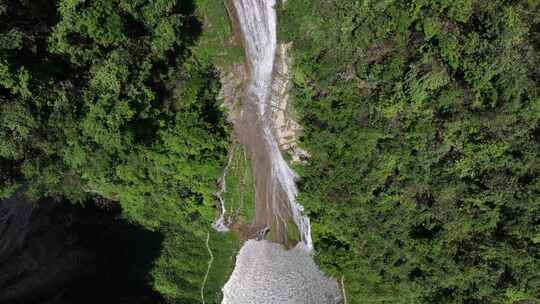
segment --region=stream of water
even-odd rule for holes
[[[242,117],[235,127],[242,141],[252,153],[252,159],[255,164],[255,169],[262,172],[255,172],[255,176],[258,181],[256,187],[259,214],[257,218],[261,225],[265,224],[275,231],[275,235],[281,235],[285,238],[287,227],[287,217],[292,218],[300,233],[302,246],[310,252],[313,248],[309,218],[302,215],[303,207],[296,202],[297,190],[295,182],[296,176],[282,156],[273,129],[273,124],[268,106],[272,92],[272,83],[277,44],[275,0],[235,0],[234,5],[244,39],[246,58],[250,73],[250,81],[246,89]],[[264,207],[259,206],[264,203]]]
[[[252,163],[255,180],[255,209],[254,227],[269,228],[274,242],[249,240],[244,244],[237,258],[233,273],[223,289],[223,304],[264,303],[332,304],[339,303],[341,299],[338,286],[335,280],[325,277],[313,261],[311,254],[313,247],[309,218],[303,215],[303,208],[296,200],[298,192],[295,181],[296,175],[284,159],[278,146],[268,105],[272,94],[272,84],[277,45],[277,19],[274,0],[233,0],[234,7],[243,37],[249,81],[245,89],[240,116],[234,123],[235,133],[238,141],[247,147]],[[287,230],[290,226],[291,219],[298,228],[300,240],[292,250],[286,250],[282,244],[291,244]]]

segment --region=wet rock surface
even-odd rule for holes
[[[255,216],[253,229],[265,232],[258,235],[259,240],[267,233],[274,242],[249,240],[244,244],[237,258],[235,268],[229,280],[223,288],[223,304],[264,303],[333,304],[342,302],[338,285],[334,279],[326,277],[318,268],[311,255],[313,248],[309,218],[303,214],[303,207],[296,201],[297,191],[295,181],[297,177],[282,155],[282,150],[288,150],[297,162],[308,156],[299,150],[296,141],[301,132],[301,128],[288,113],[288,91],[290,84],[290,75],[286,44],[277,48],[275,0],[235,0],[234,5],[246,52],[246,64],[249,75],[242,98],[241,110],[233,122],[236,140],[246,147],[250,155],[255,183]],[[293,225],[297,226],[299,239],[292,237],[289,228]],[[294,247],[287,251],[284,245]]]
[[[227,120],[232,123],[236,122],[238,118],[240,110],[243,91],[243,85],[246,81],[247,73],[244,64],[232,64],[228,70],[220,70],[220,79],[221,87],[219,95],[219,99],[222,100],[222,104],[227,113]]]

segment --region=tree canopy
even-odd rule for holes
[[[488,304],[540,299],[540,78],[540,2],[536,0],[405,0],[401,1],[341,0],[289,0],[279,4],[280,40],[294,42],[293,101],[305,131],[300,144],[309,151],[310,159],[295,166],[300,175],[300,200],[312,220],[317,259],[326,271],[343,280],[349,303],[443,303]],[[224,166],[230,133],[218,103],[219,83],[215,65],[224,66],[241,58],[241,51],[227,19],[225,3],[205,0],[94,0],[0,0],[0,198],[5,198],[22,188],[35,202],[46,197],[83,204],[102,198],[120,203],[125,219],[164,235],[162,252],[146,280],[170,303],[200,303],[199,288],[206,271],[208,255],[205,241],[208,236],[218,267],[210,273],[209,300],[219,302],[219,283],[227,277],[236,240],[207,232],[214,215],[215,184]]]
[[[99,1],[59,0],[55,1],[0,1],[0,198],[6,198],[22,185],[26,186],[28,195],[36,201],[42,198],[52,198],[84,204],[95,198],[117,201],[122,207],[123,217],[148,229],[161,231],[165,236],[163,253],[151,274],[151,284],[172,303],[189,299],[197,304],[200,298],[187,297],[194,285],[180,285],[179,281],[192,280],[192,284],[201,284],[206,268],[207,252],[203,242],[214,216],[215,183],[221,172],[229,140],[229,132],[218,104],[219,81],[210,56],[198,56],[195,51],[203,26],[196,15],[196,2],[171,0]],[[174,277],[168,276],[168,265],[175,263],[191,264],[195,260],[198,264],[193,267],[180,267]],[[173,255],[166,253],[169,246],[176,248],[191,248],[192,255]],[[167,285],[177,285],[177,294],[169,294],[162,288]]]
[[[298,0],[282,3],[280,26],[282,41],[294,41],[294,101],[305,129],[303,144],[311,156],[307,164],[297,168],[301,175],[301,202],[307,209],[312,220],[317,257],[326,270],[344,280],[350,303],[504,303],[539,298],[540,274],[540,151],[539,39],[540,18],[538,1],[432,1],[422,0],[400,1],[320,1]]]
[[[97,194],[121,202],[127,216],[150,227],[158,227],[160,221],[170,221],[193,211],[207,215],[212,205],[213,181],[218,176],[227,140],[227,130],[215,101],[219,87],[212,67],[192,56],[189,49],[200,29],[188,6],[174,1],[88,1],[58,1],[56,17],[41,3],[3,6],[6,17],[0,39],[7,42],[1,45],[0,70],[2,74],[2,111],[0,129],[2,163],[13,172],[3,175],[2,193],[6,196],[18,184],[27,183],[36,197],[63,196],[75,202],[87,199],[89,195]]]

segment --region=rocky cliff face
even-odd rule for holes
[[[11,198],[0,202],[0,303],[22,303],[26,304],[39,303],[156,303],[160,299],[139,278],[144,277],[150,266],[153,257],[158,255],[160,247],[160,236],[124,222],[118,218],[119,210],[115,204],[105,202],[100,209],[95,205],[84,208],[66,203],[58,203],[46,201],[35,205],[29,202],[20,193]]]
[[[281,150],[290,154],[292,162],[301,162],[309,158],[309,153],[298,146],[298,141],[303,131],[302,126],[295,120],[294,111],[290,102],[290,90],[292,85],[291,70],[292,61],[289,52],[293,43],[286,43],[284,44],[279,44],[276,53],[276,59],[274,65],[274,79],[272,85],[272,91],[270,103],[271,118],[273,122],[275,136]]]

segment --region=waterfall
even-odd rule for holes
[[[270,99],[273,76],[273,70],[277,46],[277,20],[275,8],[275,0],[235,0],[234,5],[243,35],[247,63],[250,71],[250,80],[246,93],[246,99],[256,105],[258,122],[261,126],[259,135],[264,139],[270,170],[268,180],[271,195],[269,202],[276,215],[284,212],[277,209],[284,207],[278,204],[277,200],[282,199],[286,200],[291,215],[301,234],[301,245],[310,252],[313,248],[309,218],[302,215],[303,208],[296,199],[298,193],[295,181],[296,175],[283,158],[273,131],[273,123],[267,110]]]
[[[296,200],[298,192],[295,181],[297,177],[283,157],[279,148],[269,107],[272,93],[272,86],[277,45],[275,0],[233,0],[235,10],[243,37],[246,56],[246,63],[250,79],[245,89],[240,115],[234,122],[236,139],[249,150],[255,179],[256,210],[253,226],[264,231],[270,228],[273,241],[284,244],[291,244],[286,228],[292,218],[300,233],[300,240],[294,248],[287,250],[284,246],[265,240],[248,240],[242,247],[237,257],[233,273],[223,288],[223,304],[275,304],[279,303],[318,304],[334,304],[343,302],[337,281],[324,275],[313,261],[312,252],[313,248],[309,218],[302,214],[303,208]]]

